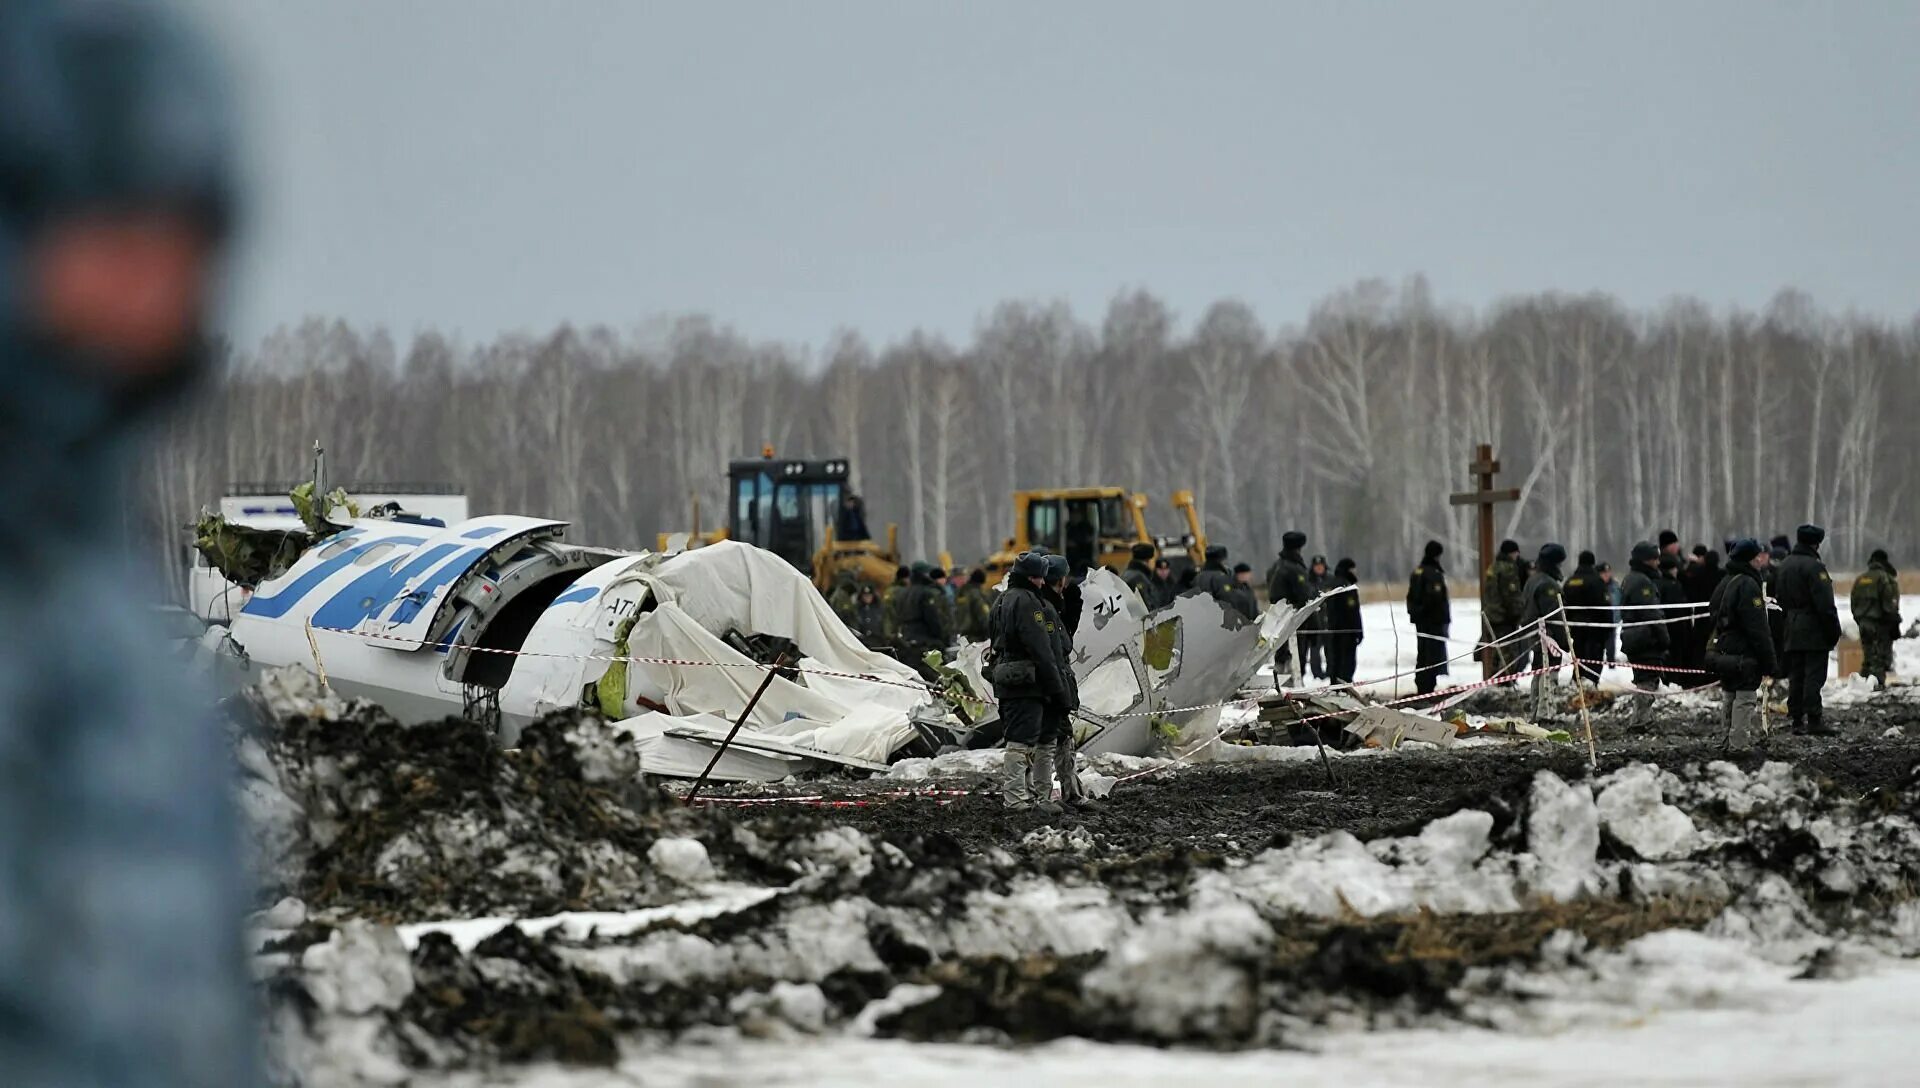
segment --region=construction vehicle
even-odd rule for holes
[[[698,498],[693,503],[693,528],[687,533],[659,533],[657,551],[671,553],[725,540],[742,541],[775,553],[809,576],[822,593],[830,593],[843,570],[882,589],[892,583],[900,563],[897,525],[886,526],[885,540],[843,540],[836,537],[838,517],[851,470],[845,458],[817,460],[775,458],[772,447],[766,447],[761,458],[728,463],[727,525],[702,533]]]
[[[1184,516],[1187,532],[1174,537],[1155,536],[1148,531],[1145,516],[1148,496],[1113,486],[1024,490],[1014,492],[1014,534],[1006,539],[1002,549],[982,563],[992,579],[1009,569],[1017,555],[1037,545],[1067,557],[1076,574],[1094,566],[1123,569],[1130,560],[1132,547],[1138,543],[1153,544],[1159,556],[1172,562],[1176,576],[1187,568],[1201,565],[1207,543],[1191,490],[1178,490],[1172,497],[1172,507]]]

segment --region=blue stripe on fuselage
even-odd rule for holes
[[[473,567],[475,560],[487,553],[485,548],[470,548],[462,555],[445,563],[403,600],[388,621],[396,626],[405,624],[412,620],[439,589],[468,572]]]
[[[329,559],[319,563],[289,585],[270,596],[254,595],[241,610],[243,614],[272,618],[282,617],[318,586],[345,567],[380,541],[370,540],[351,547]],[[362,531],[348,530],[330,542],[337,543],[353,537]]]
[[[552,608],[563,604],[589,601],[595,598],[600,591],[597,587],[589,586],[569,590],[557,597],[549,604],[548,608]]]
[[[314,613],[313,626],[341,630],[351,630],[392,601],[409,581],[460,548],[454,544],[440,544],[418,555],[398,571],[391,571],[385,566],[369,571],[338,592]],[[466,568],[455,563],[461,571]]]
[[[462,538],[481,540],[502,534],[508,531],[505,527],[481,527],[465,531],[461,534]]]

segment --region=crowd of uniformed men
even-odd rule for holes
[[[1511,539],[1502,543],[1482,582],[1480,649],[1509,685],[1532,674],[1534,717],[1552,719],[1559,664],[1571,661],[1577,686],[1595,683],[1605,665],[1623,656],[1634,672],[1633,723],[1650,723],[1654,698],[1663,683],[1686,687],[1717,681],[1724,692],[1723,723],[1731,740],[1758,728],[1763,682],[1784,683],[1792,734],[1831,735],[1820,697],[1829,654],[1842,636],[1831,577],[1820,556],[1825,530],[1809,523],[1762,546],[1755,538],[1729,538],[1722,553],[1699,544],[1686,554],[1672,530],[1633,546],[1625,576],[1584,550],[1567,572],[1568,551],[1556,542],[1542,545],[1530,561]],[[1002,796],[1010,807],[1057,810],[1050,799],[1056,766],[1066,805],[1088,806],[1072,773],[1071,716],[1079,706],[1069,656],[1081,609],[1080,589],[1065,557],[1039,550],[1019,556],[998,599],[990,593],[984,569],[955,580],[925,562],[902,567],[884,592],[845,574],[829,599],[844,621],[871,644],[891,646],[912,664],[959,639],[990,642],[989,669],[1008,743]],[[1261,606],[1249,564],[1227,565],[1227,548],[1210,545],[1202,565],[1177,576],[1170,561],[1142,542],[1120,576],[1151,611],[1188,591],[1204,592],[1253,619]],[[1358,591],[1333,595],[1299,633],[1297,663],[1290,644],[1278,650],[1275,677],[1315,677],[1333,684],[1352,684],[1364,628]],[[1405,607],[1416,634],[1415,691],[1430,694],[1449,670],[1450,599],[1441,543],[1429,541],[1409,578]],[[1900,623],[1898,574],[1884,551],[1875,551],[1850,593],[1864,648],[1863,672],[1883,688]],[[1300,607],[1332,590],[1360,583],[1354,559],[1306,558],[1306,534],[1289,530],[1265,576],[1266,598]]]
[[[1786,686],[1789,728],[1796,735],[1832,735],[1821,700],[1830,654],[1843,634],[1831,576],[1819,553],[1827,534],[1819,525],[1801,524],[1791,539],[1782,533],[1765,545],[1751,537],[1728,538],[1721,553],[1700,544],[1684,554],[1677,534],[1669,530],[1632,547],[1627,575],[1617,579],[1609,565],[1582,551],[1571,573],[1562,572],[1568,553],[1559,544],[1545,544],[1530,565],[1514,541],[1503,542],[1482,583],[1483,644],[1506,676],[1524,675],[1536,654],[1572,651],[1577,683],[1593,683],[1607,663],[1622,655],[1633,668],[1635,724],[1650,722],[1654,696],[1662,684],[1690,687],[1717,681],[1724,694],[1723,724],[1730,739],[1756,735],[1761,724],[1763,685],[1778,681]],[[1863,673],[1884,688],[1900,623],[1898,574],[1884,551],[1876,551],[1851,590],[1850,602],[1863,644]],[[1552,673],[1541,673],[1534,683],[1536,717],[1549,717]]]

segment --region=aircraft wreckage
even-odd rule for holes
[[[247,684],[274,667],[303,666],[343,694],[375,701],[404,722],[458,714],[495,723],[503,744],[512,744],[523,726],[557,709],[593,706],[635,736],[649,774],[699,775],[750,702],[744,725],[712,772],[721,781],[773,780],[834,765],[881,771],[891,760],[957,746],[986,746],[998,734],[982,671],[985,643],[959,646],[931,686],[914,669],[861,643],[798,569],[770,552],[732,541],[666,556],[568,544],[563,521],[494,514],[443,526],[394,517],[349,518],[325,528],[290,562],[278,562],[256,579],[229,623],[208,633],[227,673]],[[1205,594],[1189,594],[1151,614],[1117,576],[1096,568],[1083,585],[1086,603],[1072,666],[1083,697],[1077,725],[1084,753],[1146,754],[1160,734],[1205,722],[1313,612],[1279,603],[1254,621]],[[777,657],[781,667],[754,701]]]

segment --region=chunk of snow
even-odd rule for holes
[[[713,879],[714,872],[706,845],[695,839],[670,837],[657,840],[648,850],[649,860],[655,869],[664,875],[683,884],[694,884]]]
[[[1640,857],[1650,861],[1671,860],[1688,856],[1699,847],[1699,834],[1691,818],[1679,808],[1666,803],[1657,769],[1644,764],[1632,764],[1605,780],[1597,802],[1601,824],[1608,833]]]

